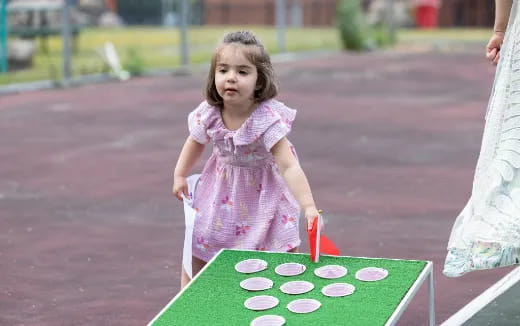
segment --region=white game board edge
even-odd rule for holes
[[[211,265],[211,263],[226,249],[221,249],[201,270],[182,290],[178,292],[170,302],[146,325],[148,326],[152,326],[155,321],[179,298],[188,287],[192,284],[194,280],[198,278],[207,267]]]
[[[398,320],[421,286],[426,278],[433,272],[433,262],[428,261],[421,273],[417,278],[392,314],[385,324],[385,326],[390,326],[394,325]]]

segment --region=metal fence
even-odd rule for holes
[[[169,69],[189,64],[188,57],[202,58],[203,52],[209,52],[216,41],[200,31],[211,31],[225,26],[250,25],[271,27],[271,33],[276,40],[277,51],[285,51],[291,39],[286,37],[286,30],[311,27],[327,27],[332,29],[335,24],[337,0],[49,0],[36,2],[29,0],[0,0],[0,85],[37,80],[47,80],[66,83],[69,78],[111,72],[121,77],[123,68],[134,74],[139,74],[150,67],[149,62],[154,61],[152,67],[160,69]],[[486,26],[492,24],[493,2],[488,0],[443,0],[439,13],[440,26]],[[365,11],[377,0],[362,0]],[[304,34],[300,33],[295,37],[304,38]],[[398,0],[386,0],[391,3]],[[7,45],[9,39],[9,52]]]
[[[209,53],[217,41],[205,35],[216,29],[231,25],[255,25],[255,28],[270,29],[279,51],[286,51],[286,28],[293,28],[334,26],[336,0],[123,0],[48,0],[39,2],[20,0],[0,0],[0,15],[3,7],[7,9],[0,19],[0,40],[2,35],[9,35],[9,51],[0,46],[0,79],[0,85],[37,80],[47,80],[53,83],[68,84],[73,77],[111,73],[122,78],[126,76],[124,69],[138,75],[150,67],[149,62],[154,61],[152,67],[166,70],[189,64],[189,57],[201,57],[204,52]],[[208,25],[206,33],[198,33]],[[9,63],[9,69],[6,74],[7,66],[2,62]],[[7,60],[1,61],[4,55]],[[188,34],[193,38],[188,40]]]

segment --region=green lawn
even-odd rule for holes
[[[104,42],[109,41],[115,45],[122,62],[126,62],[129,51],[134,51],[141,62],[141,67],[145,69],[158,68],[173,68],[179,65],[179,31],[175,29],[169,29],[156,27],[127,27],[114,29],[88,28],[81,31],[78,44],[78,52],[72,56],[73,76],[104,72],[106,68],[99,52],[103,46]],[[189,32],[190,52],[190,63],[195,64],[208,62],[214,47],[225,32],[246,28],[254,31],[262,40],[272,55],[278,52],[275,28],[262,26],[244,26],[209,27],[192,27]],[[0,84],[6,84],[39,80],[57,80],[61,78],[62,63],[61,54],[61,41],[59,35],[49,38],[48,47],[48,53],[43,53],[38,45],[32,68],[0,75]],[[288,29],[286,37],[286,46],[288,51],[337,50],[341,48],[338,33],[335,28],[308,28]],[[412,29],[399,31],[399,42],[433,42],[446,40],[479,41],[485,42],[489,36],[489,31],[485,29],[459,29],[424,31]]]

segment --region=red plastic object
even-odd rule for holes
[[[418,27],[423,28],[434,28],[438,26],[438,7],[433,5],[418,5],[416,8],[416,23]]]
[[[320,253],[329,255],[338,256],[340,252],[336,245],[327,237],[323,233],[320,236]],[[318,231],[318,218],[316,218],[313,223],[312,229],[307,231],[309,240],[311,259],[314,263],[317,254],[316,251],[316,246]]]

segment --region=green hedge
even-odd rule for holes
[[[350,50],[357,50],[357,51],[365,49],[367,37],[367,29],[365,25],[364,16],[360,0],[342,0],[338,2],[337,11],[337,25],[339,29],[341,40],[344,48]]]

